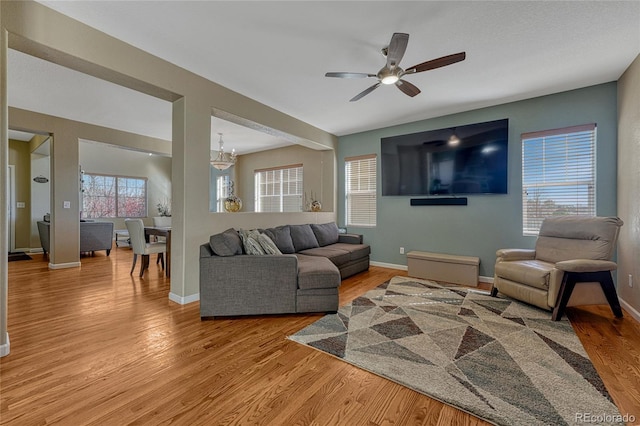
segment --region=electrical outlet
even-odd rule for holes
[[[71,205],[70,201],[64,201],[63,204],[63,208],[67,209],[71,207]]]
[[[405,254],[405,250],[404,247],[400,247],[400,254]]]
[[[628,279],[628,283],[629,287],[633,287],[633,278],[632,274],[629,274]]]

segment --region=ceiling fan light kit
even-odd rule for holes
[[[411,83],[401,78],[408,74],[413,74],[426,71],[460,62],[466,58],[466,53],[462,52],[427,61],[403,70],[399,65],[407,47],[409,35],[405,33],[394,33],[388,46],[382,49],[382,53],[387,59],[386,65],[376,74],[345,72],[326,72],[325,77],[346,78],[363,78],[376,77],[378,82],[361,92],[350,100],[352,102],[357,101],[379,87],[381,84],[388,85],[395,84],[397,88],[408,96],[413,97],[420,93],[420,89]]]

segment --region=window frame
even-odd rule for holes
[[[103,173],[83,172],[82,175],[81,189],[82,195],[82,217],[88,219],[96,219],[107,218],[111,219],[118,218],[144,218],[148,217],[148,177],[107,174]],[[114,194],[111,196],[106,195],[105,198],[113,199],[113,209],[114,215],[112,216],[108,215],[92,216],[86,215],[85,203],[87,180],[91,177],[98,177],[114,179]],[[120,179],[130,179],[142,181],[144,194],[142,197],[130,197],[133,198],[143,198],[143,214],[139,216],[137,215],[121,215],[119,211],[120,197]],[[98,195],[93,196],[98,198]]]
[[[577,215],[596,216],[597,163],[596,159],[597,145],[597,124],[587,124],[521,134],[522,158],[522,228],[523,236],[538,236],[542,219],[555,215]],[[549,194],[547,200],[541,200],[535,195],[529,195],[534,192],[541,193]],[[541,168],[536,174],[535,167]],[[557,162],[554,168],[552,162]]]
[[[286,213],[293,212],[303,212],[304,169],[302,163],[254,170],[254,208],[255,212],[282,212]],[[267,197],[277,198],[278,210],[269,209],[264,210],[267,205],[273,206],[277,203],[265,203]],[[284,172],[290,172],[294,170],[299,179],[291,180],[284,179]],[[263,190],[269,183],[273,184],[273,194],[269,194],[263,193]],[[271,171],[274,174],[272,183],[268,181],[268,175]],[[291,183],[298,192],[292,193],[288,192],[291,188]],[[285,183],[289,183],[289,187],[286,194],[284,189]],[[293,210],[288,209],[288,205],[295,205],[297,208]],[[280,175],[276,180],[275,173]],[[290,200],[298,200],[291,204]],[[279,187],[276,191],[276,183]]]
[[[225,212],[224,204],[226,199],[229,195],[229,185],[231,180],[229,174],[222,174],[216,177],[216,204],[217,212]]]
[[[377,191],[378,187],[377,182],[378,170],[377,154],[364,155],[344,158],[345,169],[345,222],[347,226],[366,228],[373,228],[377,226]],[[367,181],[362,182],[363,186],[367,186],[367,189],[352,189],[351,184],[354,178],[352,169],[354,165],[358,165],[359,169],[365,166],[369,174],[358,179]],[[354,202],[357,198],[361,198],[366,205],[356,206],[362,211],[354,212]],[[365,219],[361,221],[354,220],[356,215]],[[363,169],[358,173],[363,175]]]

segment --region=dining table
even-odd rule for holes
[[[166,238],[166,248],[165,271],[166,277],[169,278],[170,277],[171,255],[171,227],[163,227],[145,226],[144,230],[145,232],[145,237],[148,241],[151,235],[157,236],[161,236]]]

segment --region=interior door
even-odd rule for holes
[[[8,244],[9,252],[15,251],[15,210],[14,212],[15,204],[15,182],[15,172],[14,165],[8,165],[6,184],[7,186],[6,190],[8,195],[7,211],[8,227]]]

